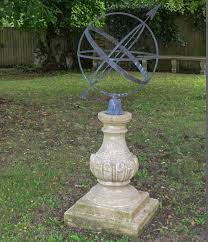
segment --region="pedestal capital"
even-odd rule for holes
[[[124,112],[124,114],[122,115],[109,115],[104,111],[98,113],[98,118],[103,124],[107,124],[120,125],[126,124],[131,121],[132,117],[132,114],[129,112]]]

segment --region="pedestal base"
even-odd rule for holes
[[[75,227],[99,230],[106,230],[115,233],[123,234],[131,236],[137,236],[141,233],[145,226],[149,223],[159,206],[159,201],[155,199],[150,198],[147,192],[138,191],[133,187],[129,185],[122,187],[107,187],[97,184],[88,193],[75,203],[75,205],[65,212],[64,217],[64,221],[67,225],[71,227]]]

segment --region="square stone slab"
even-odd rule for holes
[[[138,236],[142,232],[144,228],[151,220],[157,210],[159,206],[159,200],[150,198],[148,192],[137,191],[135,188],[136,194],[136,199],[132,200],[130,199],[128,205],[122,206],[110,206],[105,202],[101,203],[97,203],[95,198],[92,195],[96,196],[91,191],[84,196],[75,203],[75,205],[65,212],[64,217],[64,221],[68,226],[73,227],[83,228],[97,230],[106,230],[113,233],[119,234],[123,234],[131,236]],[[99,188],[99,185],[95,185],[94,189]]]

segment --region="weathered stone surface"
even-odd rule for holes
[[[136,236],[142,232],[144,226],[148,224],[159,206],[158,200],[150,198],[148,192],[137,191],[133,186],[129,185],[131,179],[137,171],[139,166],[137,157],[130,152],[125,141],[125,135],[127,131],[126,125],[131,119],[131,114],[127,112],[122,115],[113,116],[101,111],[98,116],[99,120],[105,125],[102,129],[104,136],[103,143],[97,153],[91,155],[90,162],[90,167],[92,172],[97,178],[98,184],[91,189],[87,194],[75,203],[76,204],[64,213],[64,220],[67,225],[73,227],[80,227],[99,230],[109,230],[114,233],[120,233],[132,236]]]
[[[98,183],[96,186],[92,188],[90,192],[76,202],[74,206],[64,213],[64,220],[67,225],[73,227],[80,227],[89,229],[102,230],[107,230],[116,233],[126,234],[130,236],[137,236],[141,233],[144,228],[150,221],[158,208],[159,204],[158,200],[150,198],[148,193],[146,192],[137,191],[136,189],[128,185],[125,192],[124,190],[124,197],[122,197],[122,191],[119,187],[115,193],[117,194],[112,197],[108,193],[107,189],[100,198],[100,194],[95,195],[95,191],[101,189],[103,193],[103,190]],[[119,190],[121,193],[119,198],[113,199],[119,194]],[[130,196],[126,198],[128,192]],[[113,188],[110,193],[113,194]],[[116,206],[117,201],[118,205]],[[101,198],[105,198],[102,200]]]
[[[105,125],[102,129],[104,136],[103,142],[100,148],[96,154],[92,154],[90,160],[90,167],[92,172],[97,178],[99,183],[104,185],[111,186],[121,186],[130,183],[130,179],[134,176],[138,169],[138,162],[137,157],[130,152],[127,146],[125,139],[125,135],[127,131],[126,124],[130,121],[132,117],[131,113],[125,112],[124,115],[109,115],[104,112],[100,112],[98,115],[99,120]]]

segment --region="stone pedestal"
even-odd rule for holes
[[[90,162],[90,168],[93,174],[97,177],[98,183],[84,196],[75,203],[64,215],[64,222],[71,227],[80,227],[90,229],[100,230],[104,229],[113,233],[126,234],[132,236],[136,236],[141,233],[145,225],[148,224],[159,206],[158,200],[150,198],[148,192],[137,191],[133,186],[129,185],[131,178],[134,176],[138,169],[138,162],[137,157],[130,152],[125,141],[125,135],[127,131],[126,124],[130,121],[132,117],[131,113],[125,112],[124,115],[107,115],[104,111],[98,114],[99,120],[105,125],[102,129],[104,135],[103,144],[97,153],[91,155]]]

